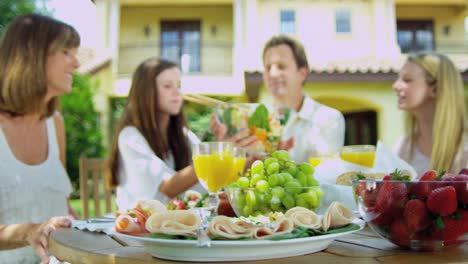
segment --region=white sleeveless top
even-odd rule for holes
[[[0,128],[0,224],[31,223],[40,223],[45,221],[54,216],[61,216],[69,214],[66,200],[72,190],[71,184],[67,174],[60,160],[59,149],[55,130],[54,119],[51,117],[46,120],[48,143],[48,154],[47,158],[43,163],[36,165],[28,165],[16,159],[14,155],[10,149],[2,130]],[[12,250],[0,251],[0,263],[40,263],[40,260],[31,246],[21,248]]]

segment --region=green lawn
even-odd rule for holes
[[[71,206],[75,209],[80,216],[81,217],[83,217],[82,212],[82,203],[81,199],[72,199],[74,200],[70,200],[70,202]],[[89,200],[88,207],[89,205],[90,216],[88,217],[95,217],[94,205],[94,201],[93,200]],[[104,211],[105,207],[105,201],[103,198],[100,202],[101,211]],[[114,212],[118,209],[117,208],[114,202],[112,205],[112,212]]]

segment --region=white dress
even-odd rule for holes
[[[430,169],[430,159],[431,158],[420,152],[419,148],[415,144],[412,157],[410,157],[410,142],[408,136],[404,136],[399,138],[399,139],[395,145],[393,151],[398,155],[404,160],[413,166],[417,174],[417,179],[419,179],[426,171]],[[449,171],[450,173],[457,174],[461,168],[468,167],[468,133],[465,133],[464,137],[464,141],[462,145],[457,153],[452,166],[457,169],[453,171]]]
[[[118,175],[120,183],[116,190],[116,201],[119,211],[123,211],[134,208],[138,200],[146,200],[155,199],[160,201],[165,204],[169,201],[169,198],[159,191],[159,187],[162,181],[170,177],[176,173],[174,161],[172,153],[164,160],[155,155],[143,135],[133,126],[127,126],[120,132],[118,137],[119,157],[119,161],[120,167],[118,171]],[[192,131],[184,130],[185,134],[188,139],[190,145],[199,143],[200,141]],[[206,192],[198,182],[190,189],[202,192]]]
[[[337,110],[319,103],[313,100],[308,96],[304,94],[304,100],[301,108],[299,112],[292,111],[287,123],[282,134],[282,140],[286,140],[292,137],[294,138],[294,144],[293,148],[289,150],[291,159],[298,163],[307,162],[310,157],[319,156],[329,156],[339,154],[344,144],[345,130],[345,123],[343,115]]]
[[[46,120],[48,143],[48,154],[47,158],[43,163],[36,165],[27,165],[16,159],[10,149],[2,130],[0,130],[0,224],[31,223],[40,223],[45,221],[54,216],[63,216],[68,214],[67,199],[72,190],[69,178],[60,160],[59,149],[55,130],[54,119],[51,117]],[[10,250],[0,251],[0,263],[40,263],[40,259],[30,245],[22,248]]]

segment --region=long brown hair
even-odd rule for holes
[[[40,113],[42,117],[49,117],[54,113],[57,106],[58,98],[54,98],[44,105],[44,99],[47,93],[47,80],[46,63],[49,54],[56,52],[64,48],[74,48],[79,46],[80,42],[80,37],[76,30],[71,26],[47,16],[36,14],[29,14],[16,17],[8,26],[1,40],[0,47],[0,112],[8,113],[12,116],[19,116],[35,112]]]
[[[170,116],[169,126],[167,131],[161,131],[161,127],[158,123],[160,113],[158,110],[158,91],[156,83],[156,78],[165,70],[177,67],[177,65],[169,61],[153,57],[142,62],[137,68],[132,77],[132,82],[127,102],[114,137],[113,146],[109,162],[110,174],[110,178],[109,185],[113,187],[119,185],[118,172],[120,165],[119,157],[118,138],[120,132],[127,126],[132,126],[136,127],[146,140],[156,156],[163,159],[169,149],[172,153],[175,161],[175,169],[179,170],[189,165],[191,155],[188,143],[183,131],[186,122],[182,110],[176,115]],[[162,141],[164,132],[168,134],[168,142]]]

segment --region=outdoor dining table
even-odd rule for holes
[[[349,264],[356,263],[425,263],[468,263],[468,242],[461,245],[447,247],[441,251],[431,252],[418,252],[401,249],[376,235],[373,231],[366,227],[361,231],[341,237],[333,242],[328,248],[323,251],[294,257],[238,262],[242,263],[270,263],[274,264],[301,263],[345,263]],[[173,263],[177,261],[164,260],[152,257],[141,245],[134,241],[113,237],[106,234],[65,228],[59,228],[51,234],[49,249],[50,253],[60,260],[72,263],[88,263],[113,264],[124,263],[128,264],[141,263]]]

